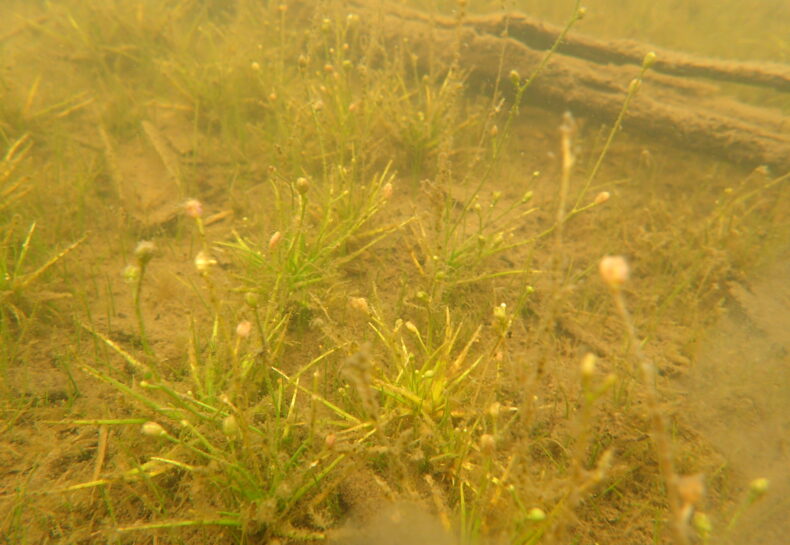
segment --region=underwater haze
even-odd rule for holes
[[[790,343],[790,5],[785,1],[654,1],[439,0],[391,2],[375,0],[2,0],[0,36],[0,544],[310,544],[581,545],[781,543],[789,532]]]

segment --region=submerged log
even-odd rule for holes
[[[648,52],[656,52],[657,60],[651,69],[668,75],[699,77],[769,88],[790,93],[790,65],[766,62],[749,62],[715,59],[658,48],[633,40],[602,40],[576,33],[569,33],[556,50],[562,54],[590,61],[598,64],[639,65]],[[546,23],[526,14],[515,12],[464,17],[463,24],[472,27],[478,32],[502,37],[508,36],[535,50],[549,50],[562,32],[563,27]],[[447,29],[457,26],[457,21],[448,17],[439,17],[401,8],[389,8],[391,13]]]
[[[659,51],[655,69],[648,72],[639,94],[631,103],[625,118],[625,126],[697,151],[708,152],[749,167],[767,165],[783,171],[790,170],[790,119],[777,110],[748,105],[718,93],[715,86],[681,76],[697,76],[770,87],[782,91],[790,90],[790,68],[783,65],[734,62],[700,58],[676,52]],[[526,75],[534,71],[561,29],[540,23],[522,14],[505,14],[457,19],[430,15],[403,7],[360,0],[352,3],[370,24],[368,28],[387,43],[398,44],[408,42],[410,51],[416,53],[424,63],[457,63],[470,74],[470,79],[483,84],[496,81],[512,69]],[[622,41],[606,42],[571,33],[553,56],[528,92],[527,100],[613,122],[621,108],[630,82],[638,73],[644,54],[652,49],[648,45]]]

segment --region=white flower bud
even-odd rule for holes
[[[599,263],[599,271],[604,282],[612,288],[618,288],[624,284],[629,278],[629,267],[627,262],[623,256],[605,256]]]
[[[598,193],[593,201],[595,205],[599,205],[604,203],[609,200],[610,196],[611,196],[609,192],[605,191],[601,191],[603,192]]]
[[[200,273],[206,273],[213,266],[217,264],[217,261],[204,251],[200,251],[196,256],[194,262],[197,269]]]
[[[151,241],[140,241],[137,245],[135,249],[134,254],[140,266],[143,267],[153,258],[156,252],[156,248],[155,244]]]
[[[196,219],[203,216],[203,208],[202,203],[198,200],[193,198],[186,201],[183,206],[185,213],[190,217]]]

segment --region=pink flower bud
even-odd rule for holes
[[[337,436],[333,433],[329,433],[325,438],[325,446],[327,450],[331,450],[333,449],[335,445],[337,440]]]
[[[270,252],[274,250],[278,245],[282,238],[282,234],[279,230],[273,234],[269,240],[268,244],[268,248]]]
[[[237,336],[241,338],[246,338],[250,335],[252,328],[252,323],[247,320],[243,320],[237,324],[236,331]]]
[[[610,193],[606,191],[601,191],[603,192],[598,193],[593,201],[595,205],[599,205],[604,203],[609,200],[610,196]]]
[[[185,213],[190,217],[196,219],[202,217],[203,213],[203,208],[202,204],[199,200],[195,199],[188,199],[183,205]]]

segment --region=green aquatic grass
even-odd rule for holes
[[[0,242],[0,320],[4,334],[11,323],[21,324],[30,312],[35,300],[33,293],[33,285],[53,266],[82,242],[84,238],[70,245],[38,266],[30,267],[28,261],[32,241],[36,228],[36,222],[32,223],[23,233],[20,228],[21,218],[17,216],[8,217],[8,212],[32,189],[29,177],[16,173],[19,165],[27,156],[30,149],[29,136],[24,135],[9,146],[0,164],[0,222],[0,234],[2,238]]]
[[[321,284],[327,285],[337,275],[339,268],[353,261],[382,239],[408,222],[387,226],[373,226],[372,221],[385,205],[394,192],[393,177],[386,169],[369,181],[360,180],[356,173],[341,166],[317,184],[303,177],[290,182],[277,177],[270,180],[274,203],[276,221],[270,223],[271,231],[254,241],[237,234],[235,242],[228,244],[242,264],[242,279],[249,292],[265,300],[269,314],[276,308],[286,308],[291,303],[308,304],[309,289]]]
[[[26,177],[19,175],[14,175],[19,163],[23,161],[30,151],[29,135],[25,135],[10,143],[0,164],[0,213],[2,213],[25,195],[31,188],[26,183]]]

